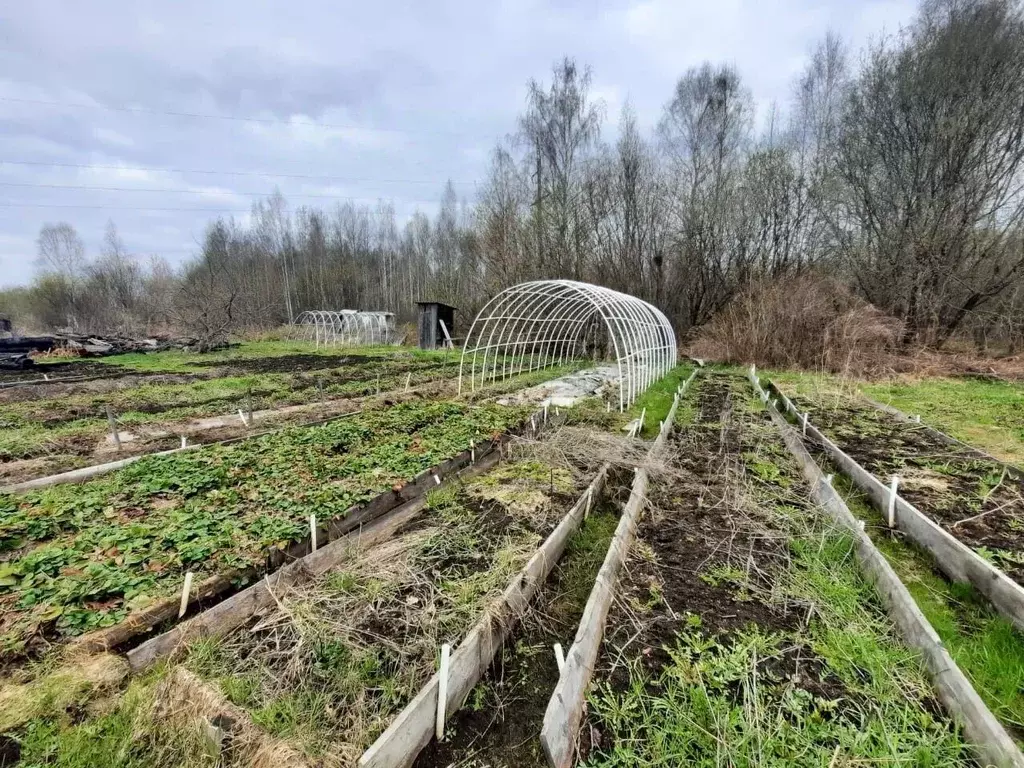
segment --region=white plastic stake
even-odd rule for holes
[[[802,425],[802,432],[805,437],[807,433],[808,422],[809,416],[809,412],[805,412],[801,417]]]
[[[535,433],[537,428],[536,425],[534,416],[531,416],[531,430],[534,434]]]
[[[565,659],[563,649],[561,643],[554,643],[554,651],[559,674],[563,671],[565,664]]]
[[[187,436],[183,435],[181,435],[181,448],[186,448],[187,446]]]
[[[438,700],[435,730],[435,735],[438,741],[443,741],[444,733],[444,726],[446,715],[446,702],[447,698],[451,647],[449,644],[443,644],[441,651],[441,657],[439,675],[439,685]]]
[[[610,401],[607,401],[606,404],[606,412],[609,412],[610,414],[611,409],[611,405]]]
[[[470,447],[471,459],[471,463],[475,464],[476,459],[475,458],[475,442],[471,440]]]
[[[408,373],[405,385],[405,391],[408,392],[410,388],[411,378],[411,373]]]
[[[915,423],[921,423],[921,418],[920,414],[916,414],[914,418]]]
[[[639,424],[637,431],[638,435],[643,429],[645,420],[646,408],[644,407],[641,412],[638,424]]]
[[[311,551],[314,552],[317,550],[317,531],[315,514],[311,514],[309,517],[309,521],[311,538]]]
[[[592,486],[588,488],[585,502],[584,513],[584,521],[588,518],[591,508],[592,502],[593,488]]]
[[[122,451],[122,445],[116,420],[109,405],[106,405],[106,413],[108,422],[114,443],[118,452]]]
[[[545,403],[543,409],[543,424],[546,425],[548,420],[548,403]]]
[[[49,381],[49,375],[45,373],[43,375],[44,381]]]
[[[433,474],[433,477],[435,481],[436,485],[440,485],[442,481],[441,480],[437,474]]]
[[[249,423],[241,407],[238,411],[239,416],[244,426],[248,427]]]
[[[899,476],[893,475],[891,482],[888,506],[888,524],[890,528],[893,528],[895,523],[895,515],[896,503],[899,481]]]
[[[180,602],[178,616],[180,619],[184,615],[187,609],[193,578],[193,572],[187,572],[185,576]]]

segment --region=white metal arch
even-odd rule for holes
[[[619,410],[627,408],[641,392],[675,365],[677,357],[675,334],[665,315],[655,307],[635,297],[603,287],[570,280],[550,280],[523,283],[504,290],[491,299],[478,314],[469,330],[460,363],[459,392],[466,386],[472,391],[488,382],[586,356],[589,332],[596,327],[603,327],[619,369]]]
[[[335,311],[327,310],[310,310],[302,313],[295,319],[295,324],[305,329],[307,339],[315,340],[317,348],[329,344],[368,345],[393,343],[395,336],[394,314],[389,312],[346,310]]]

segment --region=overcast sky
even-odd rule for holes
[[[157,252],[177,264],[195,253],[206,224],[220,212],[243,216],[253,199],[279,187],[290,203],[329,207],[345,197],[372,204],[381,198],[394,200],[401,224],[416,208],[433,214],[445,180],[451,177],[461,197],[472,201],[495,143],[515,128],[529,78],[548,79],[552,63],[566,54],[592,67],[595,95],[605,100],[610,132],[626,99],[632,102],[645,129],[653,127],[680,74],[705,60],[735,63],[763,114],[772,101],[785,103],[814,43],[832,28],[856,49],[883,31],[894,32],[913,17],[915,0],[693,0],[506,2],[467,0],[391,2],[384,0],[244,0],[66,0],[11,0],[0,5],[0,287],[26,283],[32,276],[37,232],[45,222],[69,221],[85,240],[90,257],[97,255],[107,219],[114,220],[129,251],[142,257]]]

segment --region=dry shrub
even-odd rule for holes
[[[743,364],[755,363],[759,366],[814,369],[845,373],[868,373],[885,366],[890,352],[901,338],[901,322],[857,297],[842,283],[820,275],[809,274],[791,278],[756,282],[738,296],[700,332],[689,350],[693,356],[716,361]]]

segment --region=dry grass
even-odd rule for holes
[[[763,367],[816,369],[847,373],[867,373],[885,365],[901,336],[900,322],[853,295],[849,289],[837,281],[817,275],[804,275],[795,278],[756,282],[702,329],[689,351],[695,357],[723,362],[744,364],[755,363]]]
[[[440,489],[431,494],[425,521],[367,552],[326,577],[275,595],[276,606],[248,627],[220,640],[202,641],[191,648],[187,665],[206,680],[217,681],[229,699],[249,713],[254,723],[277,738],[287,740],[320,765],[353,766],[360,755],[435,671],[438,650],[443,643],[457,644],[525,564],[545,534],[565,512],[547,492],[574,487],[568,472],[540,472],[532,462],[507,463],[463,486]]]

